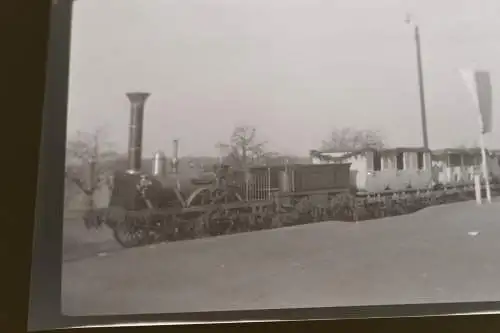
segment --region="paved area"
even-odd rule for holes
[[[106,227],[96,230],[87,230],[82,220],[75,213],[75,216],[66,216],[63,231],[63,262],[70,262],[92,257],[96,256],[103,253],[112,253],[117,251],[121,251],[121,248],[115,240],[113,239],[111,230]]]
[[[500,202],[479,207],[471,202],[429,208],[411,215],[354,223],[331,222],[190,241],[156,245],[152,247],[116,251],[104,256],[94,256],[65,262],[63,266],[63,312],[68,315],[113,314],[259,309],[268,308],[365,305],[500,300]]]

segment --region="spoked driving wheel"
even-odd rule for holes
[[[206,216],[207,226],[206,224],[207,233],[211,236],[217,236],[227,234],[233,229],[234,223],[229,215],[227,211],[220,208],[210,212]]]
[[[140,220],[137,218],[127,217],[126,220],[116,225],[113,230],[113,235],[116,240],[122,247],[126,248],[130,248],[140,246],[146,244],[150,236],[148,231],[144,227],[139,224]]]

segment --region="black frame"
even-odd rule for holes
[[[373,170],[376,171],[381,171],[382,169],[382,156],[378,150],[377,150],[373,152]]]
[[[47,64],[46,95],[44,106],[36,211],[37,215],[34,236],[28,330],[43,330],[78,326],[124,324],[134,322],[194,322],[263,321],[348,318],[423,316],[457,314],[497,311],[500,307],[500,302],[446,303],[350,307],[314,308],[267,310],[189,313],[177,314],[155,314],[143,315],[70,317],[61,315],[61,259],[62,239],[64,175],[69,64],[72,8],[73,0],[60,0],[52,6],[48,60]]]
[[[396,161],[396,169],[399,171],[401,171],[405,169],[404,161],[405,153],[403,152],[398,152],[395,159]]]
[[[424,152],[417,152],[417,169],[419,170],[423,170],[424,168],[425,163],[424,160]]]

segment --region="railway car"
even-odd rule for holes
[[[369,148],[349,152],[332,150],[324,152],[312,151],[311,153],[312,163],[317,164],[345,162],[351,163],[350,178],[351,185],[356,188],[358,192],[375,193],[391,190],[396,191],[403,191],[409,188],[414,188],[425,189],[432,186],[432,177],[431,166],[432,154],[430,150],[419,148],[402,148],[382,149],[378,150]]]
[[[427,189],[440,185],[446,187],[454,187],[472,185],[474,174],[481,172],[480,168],[482,161],[481,150],[477,148],[469,149],[446,149],[432,150],[421,148],[402,147],[387,149],[373,149],[369,148],[350,152],[332,150],[324,152],[311,151],[312,163],[317,164],[344,162],[351,163],[351,184],[356,187],[359,192],[376,193],[389,190],[398,191],[403,191],[407,189]],[[497,182],[500,177],[500,167],[499,158],[500,154],[494,151],[486,151],[486,157],[490,181]]]
[[[430,150],[421,148],[402,147],[387,149],[363,149],[352,152],[338,151],[311,151],[312,163],[318,164],[351,162],[350,178],[351,185],[357,189],[354,201],[353,215],[355,220],[359,220],[377,218],[389,215],[397,215],[409,213],[431,205],[473,199],[475,194],[473,176],[481,172],[481,151],[477,149],[456,149]],[[490,187],[494,195],[498,195],[500,174],[498,155],[487,152],[487,162],[489,173]],[[484,179],[482,187],[485,192]]]

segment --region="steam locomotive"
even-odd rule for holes
[[[166,173],[166,158],[161,152],[155,155],[153,173],[141,172],[144,107],[149,93],[127,93],[131,104],[129,134],[128,170],[124,172],[115,171],[108,207],[104,209],[88,211],[83,220],[88,228],[106,225],[111,228],[115,239],[123,247],[135,247],[158,242],[181,240],[280,227],[328,220],[355,221],[409,213],[431,205],[453,201],[470,199],[474,192],[471,181],[444,182],[431,171],[432,151],[400,148],[385,151],[385,157],[375,150],[330,153],[311,151],[312,164],[289,164],[267,167],[255,167],[244,170],[237,170],[221,163],[215,166],[211,178],[195,178],[183,183]],[[173,165],[177,167],[178,142],[175,141]]]

